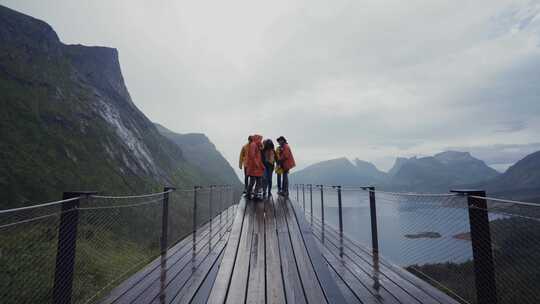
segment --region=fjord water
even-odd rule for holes
[[[380,255],[397,265],[403,266],[450,262],[459,263],[472,259],[472,250],[470,241],[456,238],[455,236],[469,231],[469,222],[465,199],[461,197],[437,197],[397,196],[377,193],[377,212]],[[371,230],[368,192],[359,190],[350,191],[344,190],[342,194],[344,232],[348,236],[369,248],[371,247]],[[335,227],[338,227],[337,193],[331,189],[324,191],[325,221]],[[313,215],[320,218],[321,212],[320,191],[313,189]],[[307,211],[310,211],[310,196],[306,188],[305,202]],[[436,233],[441,236],[430,238],[420,235],[424,233]],[[302,194],[300,190],[299,201],[302,205]]]

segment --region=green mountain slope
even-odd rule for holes
[[[498,177],[479,187],[486,189],[488,196],[506,197],[505,198],[524,200],[540,203],[540,150],[527,156],[509,168],[508,170]]]
[[[199,133],[179,134],[167,129],[159,124],[155,124],[160,133],[178,145],[183,150],[183,155],[187,162],[201,170],[209,180],[211,180],[216,184],[230,184],[239,187],[243,186],[231,166],[223,156],[216,148],[214,144],[208,139],[206,135]]]
[[[159,133],[153,124],[134,104],[124,83],[118,60],[118,54],[115,49],[63,44],[50,26],[44,22],[0,6],[0,109],[0,206],[4,208],[59,198],[62,191],[85,190],[95,190],[106,193],[138,193],[157,190],[166,184],[180,187],[211,182],[204,173],[185,160],[179,147]]]

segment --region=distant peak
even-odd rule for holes
[[[471,156],[472,155],[468,152],[452,151],[445,151],[435,155],[434,158],[442,162],[456,161],[465,160],[475,160],[475,158]]]

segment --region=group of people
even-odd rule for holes
[[[262,199],[267,196],[271,196],[273,172],[277,174],[277,187],[279,195],[289,196],[289,184],[288,179],[289,171],[296,166],[294,158],[290,147],[285,137],[281,136],[276,139],[278,145],[277,149],[271,139],[263,140],[263,136],[255,134],[248,137],[248,142],[242,148],[240,153],[239,168],[244,170],[245,177],[244,182],[245,186],[244,193],[248,199]]]

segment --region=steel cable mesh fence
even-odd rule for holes
[[[183,190],[178,190],[138,196],[91,196],[85,195],[71,199],[29,207],[0,211],[0,294],[2,303],[52,303],[55,297],[70,299],[72,303],[97,303],[120,283],[159,256],[162,250],[163,222],[164,210],[167,210],[167,236],[166,249],[170,248],[193,232],[195,218],[197,230],[212,220],[219,221],[220,227],[233,217],[228,207],[232,205],[237,195],[231,187],[219,186]],[[59,238],[68,243],[67,251],[72,253],[74,268],[65,267],[66,261],[61,261],[62,268],[59,272],[56,263],[57,256],[67,258],[60,253]],[[66,217],[70,221],[67,233],[60,235],[61,227],[66,225]],[[56,277],[65,284],[55,285],[55,272],[62,274]],[[224,209],[227,215],[222,215]]]
[[[54,283],[55,262],[58,238],[58,229],[62,213],[61,202],[34,208],[4,211],[0,212],[0,297],[2,303],[52,303],[52,290]]]
[[[490,221],[489,225],[495,277],[497,298],[499,304],[516,303],[540,303],[540,208],[537,204],[487,198],[485,200]],[[482,198],[473,197],[477,200]]]
[[[139,197],[104,197],[96,196],[82,201],[79,210],[79,217],[73,286],[73,303],[92,303],[98,301],[120,282],[159,256],[162,225],[163,192]]]
[[[402,267],[461,302],[466,303],[473,303],[476,297],[474,275],[472,246],[465,236],[470,229],[467,201],[465,197],[452,194],[416,194],[392,193],[376,191],[377,212],[379,232],[380,254],[391,263]]]
[[[211,213],[215,213],[215,210],[212,210],[212,203],[214,199],[214,195],[215,195],[214,191],[209,188],[201,188],[197,190],[197,205],[195,213],[196,223],[196,227],[197,229],[201,227],[210,221],[211,217]]]
[[[193,206],[195,197],[194,190],[177,190],[169,193],[168,216],[168,247],[170,248],[192,233],[193,227],[193,214],[194,210]]]
[[[399,266],[404,268],[463,303],[475,302],[474,274],[471,245],[465,236],[470,229],[467,201],[465,197],[452,194],[444,194],[440,195],[395,193],[375,191],[378,226],[378,244],[381,262],[390,267]],[[365,252],[372,252],[372,238],[369,190],[358,187],[323,186],[322,205],[320,192],[321,186],[314,188],[313,197],[313,213],[311,213],[311,194],[308,186],[298,185],[298,204],[303,205],[305,200],[306,214],[315,216],[314,225],[320,229],[322,222],[322,215],[324,211],[324,225],[332,227],[338,234],[340,217],[339,200],[341,195],[341,219],[345,238],[349,238],[361,246]]]
[[[367,192],[359,188],[348,187],[339,189],[336,187],[326,186],[322,186],[322,197],[321,194],[321,188],[319,185],[313,195],[313,214],[319,222],[322,220],[322,214],[324,211],[324,219],[325,225],[329,225],[339,231],[339,190],[341,193],[342,219],[343,230],[344,234],[351,238],[351,239],[360,243],[367,249],[371,249],[371,241],[370,213],[369,198]],[[321,205],[321,198],[323,202]]]

